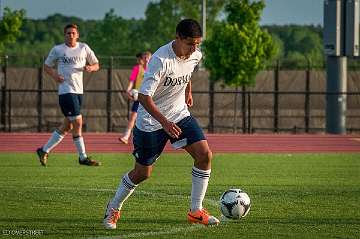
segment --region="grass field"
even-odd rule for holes
[[[24,238],[183,238],[359,238],[360,220],[360,154],[215,154],[212,173],[204,206],[216,216],[220,216],[218,200],[222,192],[231,187],[239,187],[248,192],[252,201],[251,210],[247,217],[240,221],[224,222],[217,227],[205,227],[197,225],[189,225],[186,221],[186,215],[189,205],[192,159],[184,154],[164,154],[156,164],[152,178],[139,186],[128,202],[124,206],[117,230],[109,231],[102,228],[102,220],[105,206],[117,187],[121,176],[133,165],[133,159],[128,154],[96,154],[92,156],[102,161],[104,165],[96,168],[79,166],[75,154],[51,154],[48,167],[40,167],[33,154],[0,154],[0,238],[20,238],[19,233]]]

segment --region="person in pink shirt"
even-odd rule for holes
[[[151,56],[151,52],[149,51],[144,51],[146,52],[139,53],[136,55],[137,59],[137,63],[133,68],[129,78],[129,81],[127,89],[127,96],[129,99],[133,101],[127,127],[123,135],[119,137],[119,141],[125,144],[128,144],[128,141],[131,135],[132,130],[134,126],[137,115],[137,111],[139,104],[137,100],[136,101],[131,93],[131,91],[134,89],[138,90],[140,88],[146,68]]]

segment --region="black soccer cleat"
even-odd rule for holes
[[[36,152],[40,162],[42,166],[46,166],[48,158],[48,153],[46,153],[41,147],[37,149]]]
[[[100,166],[101,164],[102,163],[91,159],[90,157],[86,157],[86,158],[81,160],[79,157],[79,163],[80,165],[93,166]]]

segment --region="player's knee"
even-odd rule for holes
[[[151,173],[149,172],[144,172],[140,174],[139,175],[139,179],[140,181],[144,181],[148,179],[149,177],[150,179]]]
[[[65,136],[67,135],[70,130],[67,128],[59,128],[61,129],[57,129],[57,131],[60,135]]]
[[[81,130],[82,126],[82,124],[77,123],[79,122],[75,122],[71,124],[73,125],[72,129],[76,131]]]
[[[207,161],[211,161],[213,154],[212,156],[212,151],[209,149],[207,149],[204,153],[203,151],[203,156]]]
[[[70,126],[64,129],[64,133],[67,134],[72,131],[72,127]]]
[[[207,164],[211,162],[212,158],[212,151],[209,149],[205,149],[207,150],[204,150],[198,153],[198,157],[202,163],[203,163]]]
[[[151,174],[151,170],[135,170],[132,174],[132,178],[134,183],[137,184],[141,183],[140,182],[144,181],[149,178],[150,178]]]

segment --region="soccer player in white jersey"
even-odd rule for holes
[[[191,171],[192,177],[191,203],[187,218],[190,223],[197,223],[207,225],[219,225],[219,220],[208,213],[202,204],[207,190],[211,169],[212,153],[202,131],[197,122],[191,115],[188,109],[193,103],[190,78],[200,62],[202,55],[198,48],[202,38],[202,31],[200,25],[193,19],[184,19],[177,24],[176,31],[176,36],[175,40],[159,48],[151,58],[139,91],[138,99],[141,104],[138,109],[138,114],[133,139],[134,149],[133,154],[136,160],[134,168],[123,176],[114,197],[108,203],[105,211],[104,226],[109,229],[115,229],[117,221],[120,217],[120,211],[124,202],[134,191],[138,184],[150,177],[155,162],[160,156],[168,140],[176,149],[181,148],[185,149],[194,159],[194,164]]]
[[[77,25],[73,24],[65,25],[64,32],[65,43],[56,46],[52,48],[45,62],[44,67],[45,72],[51,76],[58,84],[59,103],[61,110],[65,117],[61,126],[53,132],[47,143],[35,151],[39,158],[41,165],[46,166],[48,158],[49,152],[57,146],[64,138],[68,132],[72,131],[73,141],[79,154],[79,163],[82,165],[95,166],[99,166],[101,163],[91,159],[86,154],[84,142],[82,135],[82,120],[81,109],[83,90],[83,71],[92,72],[99,70],[99,63],[94,53],[87,44],[78,42],[79,34]],[[57,70],[53,68],[57,66]]]

